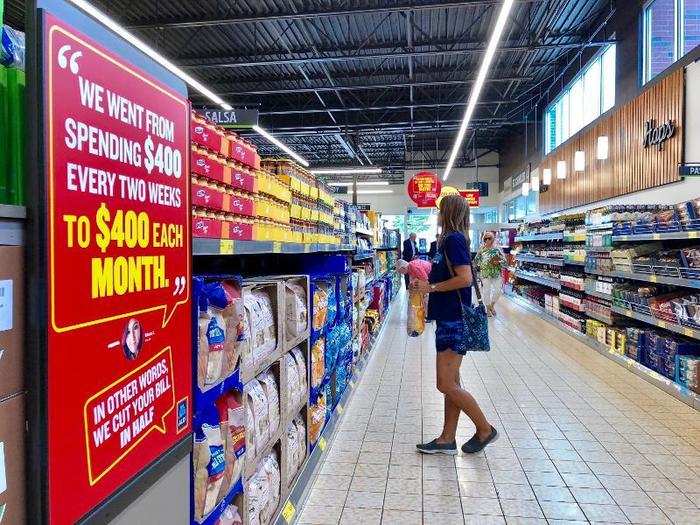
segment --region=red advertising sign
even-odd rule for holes
[[[189,107],[186,98],[51,15],[44,15],[44,127],[47,227],[47,285],[48,325],[47,372],[49,516],[51,524],[73,524],[188,434],[191,402],[190,233]]]
[[[468,189],[466,190],[459,190],[459,194],[467,200],[470,207],[479,207],[480,199],[480,190]]]
[[[424,171],[416,174],[411,178],[408,184],[408,196],[416,203],[417,207],[435,207],[435,202],[441,192],[442,186],[441,182],[436,174],[431,172]]]

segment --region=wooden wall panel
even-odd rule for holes
[[[552,169],[552,183],[549,189],[540,195],[540,212],[550,213],[603,200],[680,180],[678,173],[678,164],[682,162],[683,144],[684,72],[681,68],[642,92],[638,97],[599,120],[543,158],[540,167],[540,172],[545,168]],[[662,151],[654,146],[643,148],[644,124],[648,119],[654,119],[658,125],[672,119],[676,126],[675,135],[663,144]],[[605,135],[609,138],[609,155],[607,160],[596,160],[597,137]],[[584,173],[574,173],[574,154],[579,147],[586,153],[586,164]],[[558,160],[567,161],[567,178],[563,180],[557,179],[556,170]]]

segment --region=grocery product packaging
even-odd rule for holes
[[[408,295],[407,310],[407,334],[411,337],[417,337],[421,335],[425,328],[425,320],[427,305],[427,299],[426,294],[421,293],[414,290],[410,290]]]
[[[0,399],[23,390],[24,317],[24,248],[17,246],[0,246]]]
[[[240,477],[243,467],[245,448],[245,411],[243,406],[237,398],[237,394],[229,392],[220,397],[217,402],[224,445],[225,459],[225,465],[224,480],[221,487],[221,493],[219,499],[223,499],[231,490]]]
[[[25,467],[24,463],[25,453],[25,394],[19,394],[0,402],[0,523],[5,524],[22,524],[26,522],[25,511]]]

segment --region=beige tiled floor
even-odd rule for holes
[[[430,327],[422,338],[407,338],[401,305],[397,303],[381,345],[376,349],[356,391],[300,515],[300,522],[311,524],[512,524],[579,523],[700,524],[700,414],[506,299],[501,302],[499,316],[491,325],[492,352],[468,355],[462,366],[462,382],[477,398],[502,437],[477,456],[421,456],[415,452],[414,443],[435,438],[442,426],[442,399],[435,388],[433,335]],[[472,424],[463,415],[458,433],[460,443],[472,436]]]

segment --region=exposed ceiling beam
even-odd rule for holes
[[[459,55],[482,54],[487,46],[483,44],[477,44],[470,47],[446,49],[435,48],[426,50],[394,51],[379,53],[348,53],[320,56],[291,58],[271,57],[260,60],[242,60],[238,57],[231,57],[212,62],[202,63],[207,57],[177,62],[185,70],[228,69],[270,66],[305,65],[353,61],[383,60],[390,59],[403,59],[451,55]],[[501,53],[508,52],[533,52],[542,50],[565,49],[579,49],[589,47],[599,47],[608,45],[616,41],[607,39],[601,41],[562,43],[510,44],[499,45],[497,51]],[[301,52],[302,53],[315,54],[313,50]]]
[[[422,108],[460,107],[466,105],[466,101],[455,101],[447,103],[419,103],[399,105],[372,106],[360,107],[333,107],[290,110],[285,110],[263,111],[259,113],[261,116],[278,115],[284,115],[307,114],[332,112],[336,113],[370,111],[381,111],[408,110]],[[517,103],[518,99],[511,99],[509,100],[490,100],[480,101],[477,105],[487,105]]]
[[[324,17],[358,16],[367,14],[390,13],[396,13],[403,12],[409,9],[421,11],[500,4],[502,0],[446,0],[428,3],[402,2],[396,5],[367,8],[358,8],[354,7],[330,10],[311,10],[299,12],[285,12],[235,17],[204,18],[196,19],[189,18],[183,19],[161,18],[163,19],[137,21],[126,26],[132,29],[168,29],[208,27],[221,26],[290,20],[314,19]],[[521,3],[538,2],[543,0],[516,0]]]
[[[474,83],[474,79],[449,80],[420,81],[410,82],[398,82],[386,84],[374,84],[370,83],[358,85],[339,85],[333,86],[327,85],[311,88],[300,87],[296,88],[273,89],[265,90],[249,90],[221,91],[216,94],[221,96],[240,95],[265,95],[288,94],[308,93],[334,91],[349,91],[380,90],[398,88],[461,85]],[[524,76],[507,76],[495,77],[486,79],[486,83],[508,83],[515,80],[522,81],[532,81],[535,77],[526,75]],[[193,98],[198,98],[196,93],[192,93]]]

